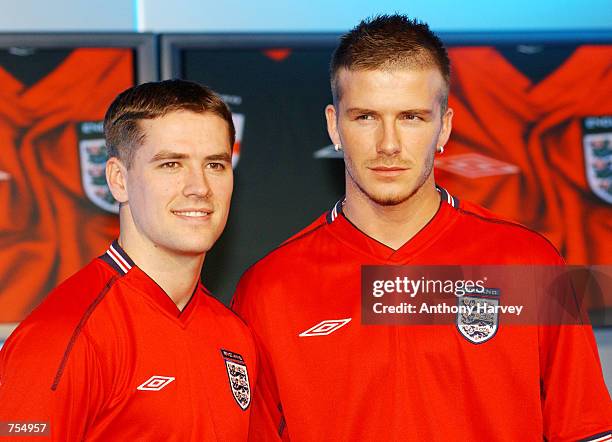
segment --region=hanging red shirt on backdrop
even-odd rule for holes
[[[516,68],[494,47],[462,47],[449,49],[453,72],[449,106],[454,109],[453,131],[445,154],[436,161],[436,181],[466,200],[473,201],[508,219],[513,219],[541,233],[551,240],[569,264],[612,264],[612,46],[583,45],[579,47],[558,67],[541,81],[533,81]]]
[[[0,66],[0,143],[4,149],[0,161],[0,204],[4,211],[0,221],[0,322],[19,322],[34,308],[48,292],[103,251],[118,234],[118,207],[107,187],[104,172],[106,158],[102,121],[105,111],[117,94],[133,85],[134,59],[131,49],[108,49],[93,48],[74,50],[54,69],[32,86],[26,86]]]

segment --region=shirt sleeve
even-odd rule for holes
[[[540,351],[542,402],[545,434],[545,439],[549,441],[612,441],[612,404],[603,377],[595,340],[590,325],[549,325],[540,327]]]
[[[545,440],[552,442],[571,441],[583,441],[612,442],[612,403],[604,380],[596,343],[585,308],[583,296],[579,287],[573,282],[565,262],[557,253],[548,251],[552,257],[540,258],[554,264],[553,270],[551,288],[545,302],[540,306],[541,320],[538,330],[540,366],[541,398]]]
[[[86,438],[87,429],[95,418],[98,405],[102,396],[98,357],[93,346],[84,332],[71,337],[69,330],[66,334],[53,332],[43,323],[31,323],[26,320],[12,334],[0,352],[0,420],[5,422],[24,423],[38,422],[48,424],[51,440],[82,440]],[[11,436],[11,440],[18,440],[21,438]]]
[[[257,349],[259,364],[259,368],[256,386],[254,392],[250,418],[249,441],[290,441],[285,421],[275,377],[274,368],[271,362],[265,341],[262,337],[263,328],[261,326],[262,319],[257,304],[261,299],[257,289],[259,285],[255,283],[252,274],[248,273],[242,277],[232,300],[232,308],[245,322],[251,328]]]

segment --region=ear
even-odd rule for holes
[[[327,124],[327,128],[329,136],[333,144],[342,144],[338,130],[337,125],[337,116],[335,107],[331,103],[325,107],[325,113]]]
[[[115,157],[112,157],[107,160],[106,167],[106,179],[111,192],[114,198],[120,203],[126,203],[128,200],[127,177],[127,169],[119,159]]]
[[[445,146],[449,139],[451,133],[452,127],[452,118],[454,113],[452,108],[448,108],[445,113],[442,117],[442,127],[439,135],[438,140],[437,146]]]

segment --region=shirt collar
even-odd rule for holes
[[[328,224],[329,224],[336,220],[338,216],[342,214],[344,205],[346,198],[344,195],[339,201],[337,201],[327,214],[326,219]],[[442,201],[444,201],[454,208],[459,208],[459,200],[443,188],[436,185],[436,189],[439,193],[441,197]]]
[[[149,276],[137,266],[127,253],[119,244],[118,240],[114,240],[104,254],[99,258],[108,264],[122,276],[127,275],[125,281],[153,301],[155,305],[163,311],[174,320],[178,320],[183,326],[191,316],[197,302],[195,299],[200,291],[206,293],[206,289],[199,281],[189,301],[182,311],[178,309],[175,303],[161,287]]]
[[[101,259],[106,262],[114,269],[122,275],[125,275],[135,264],[129,256],[121,247],[118,243],[118,239],[112,242],[112,243],[106,251],[100,258]]]

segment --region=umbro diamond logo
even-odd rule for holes
[[[518,166],[476,153],[468,153],[449,156],[445,158],[436,159],[435,166],[438,169],[442,169],[458,175],[473,179],[481,177],[521,173]]]
[[[136,388],[137,390],[146,391],[158,391],[162,389],[168,385],[176,379],[173,377],[162,376],[154,375],[142,384]]]
[[[350,322],[352,318],[346,318],[348,319],[326,320],[319,323],[307,330],[299,334],[300,337],[317,336],[325,336],[331,334]]]

